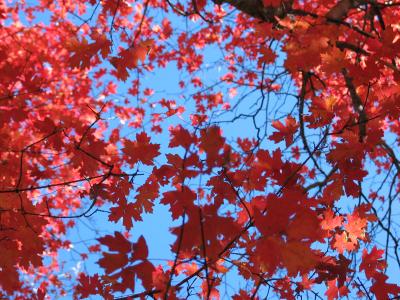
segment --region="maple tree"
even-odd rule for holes
[[[168,0],[68,0],[10,1],[0,0],[0,107],[1,182],[0,191],[0,296],[18,299],[50,299],[68,295],[79,299],[96,295],[105,299],[130,299],[134,298],[181,299],[192,296],[204,299],[262,299],[273,294],[282,299],[311,296],[317,299],[348,297],[395,299],[399,298],[400,250],[399,222],[400,160],[398,150],[400,130],[400,25],[400,2],[375,0],[296,1],[292,0],[196,0],[175,2]],[[171,249],[173,257],[164,263],[151,259],[145,236],[132,237],[136,225],[158,205],[167,206],[174,222],[169,226],[174,239]],[[61,264],[61,252],[73,248],[71,232],[79,226],[79,221],[100,215],[107,221],[107,235],[97,227],[96,237],[78,254],[82,263],[94,257],[98,269],[73,272]],[[182,76],[159,76],[157,81],[145,79],[172,67]],[[242,284],[226,289],[228,276],[235,276]],[[170,82],[157,90],[161,81]]]

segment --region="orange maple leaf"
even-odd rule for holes
[[[349,239],[348,234],[345,232],[341,232],[343,233],[339,233],[335,234],[335,238],[333,243],[333,247],[341,254],[345,253],[344,252],[344,251],[348,251],[350,252],[356,249],[358,245],[358,241],[356,240],[354,241]]]
[[[322,229],[327,230],[332,230],[336,228],[341,226],[343,222],[343,217],[341,216],[335,216],[333,211],[330,209],[324,213],[324,218],[321,222],[320,224]]]

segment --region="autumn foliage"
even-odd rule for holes
[[[96,295],[102,299],[152,298],[157,299],[235,299],[294,298],[337,299],[341,297],[375,299],[397,299],[400,295],[400,225],[398,219],[400,208],[400,56],[400,2],[377,0],[193,0],[187,1],[153,0],[64,0],[0,1],[0,297],[16,299],[58,299],[63,296],[80,299]],[[167,225],[174,241],[165,253],[173,253],[161,261],[150,256],[149,240],[134,227],[159,206],[168,208],[172,221]],[[90,220],[95,240],[76,236]],[[78,267],[72,269],[64,255],[72,250]]]

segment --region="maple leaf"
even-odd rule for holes
[[[98,239],[98,240],[101,244],[106,245],[109,249],[111,251],[127,253],[132,249],[131,243],[119,232],[115,230],[114,235],[107,235]]]
[[[163,193],[163,197],[161,201],[162,204],[169,204],[173,219],[176,219],[182,215],[186,209],[192,208],[196,199],[196,194],[192,190],[185,186],[178,190],[170,191]]]
[[[364,239],[365,237],[365,231],[367,224],[367,219],[363,218],[357,213],[353,213],[353,214],[347,216],[347,222],[344,226],[348,234],[348,236],[351,240],[355,241],[358,239]]]
[[[263,215],[260,210],[255,210],[254,215],[255,225],[260,232],[265,236],[273,235],[277,232],[282,232],[287,230],[288,222],[291,216],[296,210],[296,203],[288,197],[279,198],[274,195],[269,195],[266,202],[265,207],[267,214]],[[286,209],[281,209],[284,207]]]
[[[170,127],[169,132],[170,130],[171,138],[169,143],[169,147],[176,147],[181,146],[186,149],[192,144],[196,142],[196,138],[192,136],[188,130],[184,128],[180,125],[179,125],[175,127]]]
[[[141,279],[145,288],[149,288],[152,283],[152,279],[151,275],[154,270],[154,266],[147,260],[148,252],[148,248],[145,240],[143,236],[139,237],[136,243],[130,243],[123,235],[115,231],[114,236],[110,235],[97,239],[99,242],[107,246],[113,253],[105,252],[102,253],[103,257],[96,262],[105,269],[110,279],[115,280],[121,280],[121,290],[124,291],[129,288],[133,288],[135,276]]]
[[[155,287],[156,288],[160,290],[165,290],[166,285],[167,286],[169,279],[169,274],[166,274],[160,265],[156,267],[152,274],[153,283]]]
[[[347,295],[349,291],[347,287],[346,286],[342,286],[338,287],[337,284],[337,279],[332,280],[328,281],[328,288],[325,294],[329,300],[333,300]]]
[[[136,250],[132,255],[132,260],[143,260],[147,259],[148,253],[148,248],[145,240],[143,236],[140,236],[137,241],[134,245],[134,249]],[[139,250],[141,251],[136,251]]]
[[[311,290],[312,287],[314,283],[314,280],[310,278],[306,275],[303,275],[302,277],[302,281],[297,284],[296,292],[297,291]]]
[[[281,299],[295,300],[294,292],[292,288],[292,283],[290,279],[290,277],[286,276],[285,277],[280,279],[276,280],[274,286],[279,292],[278,292]]]
[[[123,268],[129,261],[128,257],[126,253],[102,253],[103,257],[99,260],[98,259],[98,264],[103,268],[104,268],[107,274],[110,274],[119,269]]]
[[[274,51],[270,48],[268,47],[264,47],[260,52],[260,54],[263,56],[260,58],[260,62],[265,63],[272,63],[276,60],[277,56]]]
[[[324,212],[324,218],[321,222],[321,228],[325,230],[332,230],[338,227],[342,226],[343,221],[343,217],[341,216],[335,216],[333,211],[329,209]]]
[[[146,180],[145,184],[138,188],[138,194],[135,198],[136,202],[135,201],[135,205],[140,213],[144,212],[151,213],[153,210],[154,201],[159,195],[159,184],[157,179],[155,175],[151,174]]]
[[[136,141],[124,140],[124,146],[123,151],[126,156],[127,154],[127,162],[133,165],[140,161],[144,164],[148,165],[152,165],[154,158],[160,154],[159,150],[160,148],[159,144],[154,144],[150,143],[150,137],[144,132],[143,132],[136,135]]]
[[[308,241],[313,241],[322,240],[322,232],[319,227],[319,221],[316,213],[309,209],[305,209],[296,214],[296,215],[292,221],[288,225],[287,232],[289,240]]]
[[[109,55],[110,51],[111,43],[105,35],[101,35],[95,32],[94,31],[91,37],[94,41],[93,43],[90,43],[84,38],[80,41],[75,38],[70,40],[67,46],[73,54],[71,55],[70,60],[71,66],[81,68],[79,69],[90,68],[90,59],[95,56],[99,52],[101,52],[102,57],[105,58]]]
[[[394,295],[396,299],[400,294],[400,286],[393,284],[387,283],[388,276],[382,273],[376,273],[374,276],[374,282],[371,288],[370,287],[371,292],[373,292],[378,300],[390,299],[389,295]]]
[[[358,241],[356,240],[351,240],[346,232],[340,232],[342,233],[337,233],[335,234],[335,238],[333,243],[333,247],[341,254],[345,253],[344,252],[344,251],[348,251],[350,252],[356,249],[358,245]]]
[[[321,54],[321,62],[323,65],[323,70],[329,74],[331,74],[336,72],[340,72],[345,66],[346,61],[345,59],[346,55],[345,55],[344,51],[339,50],[337,47],[331,47],[333,48],[329,51]]]
[[[346,281],[347,273],[352,272],[352,270],[348,267],[351,261],[344,256],[339,253],[339,259],[329,256],[325,256],[321,257],[316,269],[318,276],[315,280],[316,283],[320,283],[324,281],[330,280],[337,279],[338,287],[342,287]]]
[[[84,273],[80,273],[78,279],[79,284],[76,288],[75,293],[75,295],[79,295],[83,298],[86,298],[91,295],[102,294],[105,296],[103,293],[103,283],[98,274],[92,275],[94,276],[89,276]]]
[[[328,206],[331,205],[340,198],[343,194],[343,187],[341,183],[341,179],[342,180],[340,176],[335,175],[331,177],[334,181],[326,186],[323,192],[323,196],[322,198]]]
[[[133,267],[132,268],[134,271],[136,275],[142,282],[143,287],[147,289],[151,289],[152,287],[153,282],[152,278],[152,274],[154,270],[154,266],[153,265],[150,261],[146,259]],[[131,272],[127,272],[127,276],[131,276]]]
[[[124,81],[128,78],[129,74],[127,70],[131,70],[137,67],[139,61],[144,61],[151,48],[153,44],[153,40],[148,40],[142,42],[134,47],[130,47],[121,51],[118,57],[112,57],[109,62],[114,66],[117,71],[117,78]]]
[[[109,221],[118,222],[122,217],[123,221],[123,224],[127,230],[131,229],[133,225],[132,218],[136,221],[141,221],[142,219],[140,213],[140,212],[137,207],[138,206],[133,203],[127,203],[126,200],[119,202],[119,205],[110,209],[111,213],[109,216]]]
[[[338,101],[338,99],[334,96],[330,96],[326,98],[316,97],[312,97],[312,104],[309,109],[311,113],[303,118],[310,123],[309,128],[317,128],[324,125],[330,124],[334,117],[335,107]]]
[[[273,274],[278,267],[281,263],[282,259],[282,244],[280,240],[275,237],[264,237],[257,242],[255,255],[251,257],[256,261],[256,265],[259,267],[262,272],[267,272]],[[291,259],[290,252],[287,256],[287,260]],[[292,267],[295,269],[295,266]]]
[[[282,257],[284,265],[287,268],[289,276],[295,276],[299,273],[302,275],[309,272],[312,268],[313,269],[319,260],[317,255],[309,247],[306,243],[294,241],[283,245],[281,250],[282,252]]]
[[[277,143],[285,139],[286,147],[289,147],[293,142],[293,136],[299,127],[299,125],[293,117],[290,116],[285,119],[285,124],[279,121],[274,121],[272,124],[273,127],[279,131],[274,133],[269,137],[269,139],[274,141]]]
[[[110,189],[112,193],[111,200],[113,203],[126,202],[127,197],[129,194],[133,186],[132,184],[127,177],[126,178],[122,178],[118,179],[116,183],[112,184],[109,188]]]
[[[381,272],[385,269],[386,265],[385,261],[381,258],[384,253],[384,250],[380,250],[375,245],[369,254],[367,250],[368,249],[363,249],[362,260],[362,262],[359,267],[360,271],[364,270],[366,275],[368,279],[375,276],[379,271]]]
[[[223,146],[225,141],[225,140],[221,135],[221,131],[219,127],[214,126],[212,127],[211,127],[201,131],[200,142],[200,148],[206,152],[207,156],[207,163],[209,166],[213,166],[215,164],[219,157],[219,152]]]

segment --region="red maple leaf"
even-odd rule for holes
[[[78,67],[82,69],[90,67],[90,62],[91,58],[98,54],[99,51],[104,59],[109,55],[110,51],[111,43],[109,39],[105,35],[101,35],[95,32],[93,32],[90,38],[94,40],[91,44],[84,37],[80,42],[78,39],[74,38],[70,40],[67,46],[70,50],[72,54],[69,60],[72,67]]]
[[[381,300],[390,299],[392,298],[388,295],[393,295],[395,299],[399,297],[397,296],[400,296],[400,286],[396,284],[391,284],[386,282],[388,278],[388,276],[382,273],[376,273],[373,278],[374,278],[374,282],[371,288],[370,289],[375,295],[377,300]]]
[[[377,272],[381,272],[385,269],[386,265],[385,261],[381,258],[384,253],[384,250],[380,250],[375,245],[369,254],[367,250],[368,249],[363,249],[362,260],[362,262],[359,267],[360,271],[364,270],[366,275],[368,279],[375,276]]]
[[[285,139],[286,147],[289,147],[293,142],[293,136],[296,132],[299,127],[299,125],[293,117],[290,116],[285,119],[285,124],[279,121],[274,121],[272,124],[273,127],[279,131],[274,133],[269,137],[269,139],[274,141],[277,143]]]
[[[78,278],[78,282],[79,282],[78,286],[76,287],[75,296],[79,295],[80,297],[85,298],[89,297],[91,295],[95,295],[99,294],[103,296],[107,299],[108,297],[103,293],[104,288],[104,284],[98,274],[92,275],[94,276],[89,276],[84,273],[80,273]]]
[[[123,50],[120,52],[118,57],[112,57],[110,60],[111,64],[116,68],[117,72],[117,78],[124,81],[128,78],[129,74],[127,70],[131,70],[137,67],[139,61],[144,61],[152,46],[153,42],[152,40],[144,41],[137,45]]]
[[[127,230],[131,229],[133,225],[132,218],[136,221],[140,221],[142,220],[140,212],[136,205],[133,203],[127,203],[125,199],[124,201],[119,201],[119,205],[110,209],[111,213],[109,216],[109,220],[114,222],[118,222],[122,217],[123,221],[123,224]]]
[[[201,131],[200,142],[200,148],[206,152],[207,156],[207,164],[212,167],[220,157],[219,152],[222,148],[224,144],[225,140],[221,134],[221,128],[214,126]]]
[[[154,158],[160,154],[159,150],[160,148],[159,144],[154,144],[150,143],[150,137],[144,132],[143,132],[136,135],[136,141],[124,140],[124,146],[123,151],[127,158],[128,163],[133,165],[140,161],[144,164],[148,165],[152,165]]]
[[[147,260],[148,252],[148,248],[145,239],[141,235],[136,243],[129,242],[122,234],[115,231],[114,236],[108,235],[98,239],[100,243],[107,246],[111,252],[102,252],[103,256],[97,263],[106,270],[109,280],[114,281],[112,280],[120,281],[119,290],[124,291],[129,288],[134,289],[135,281],[135,277],[140,278],[145,288],[150,288],[152,283],[152,273],[154,270],[154,266]]]
[[[337,279],[332,280],[328,281],[328,288],[325,293],[326,297],[327,295],[328,300],[332,300],[337,299],[340,297],[344,297],[345,296],[349,293],[349,290],[346,285],[345,287],[344,285],[339,287],[337,285]]]

